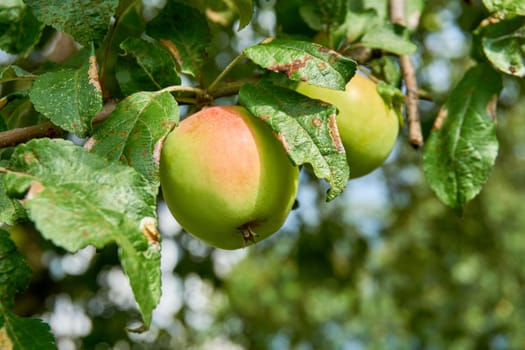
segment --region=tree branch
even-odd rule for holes
[[[48,137],[57,137],[61,136],[65,133],[62,129],[48,121],[44,123],[35,125],[27,127],[17,128],[2,132],[0,132],[0,148],[10,147],[27,141],[33,138]]]
[[[14,146],[28,141],[34,138],[51,137],[59,137],[64,136],[67,132],[59,127],[49,122],[45,122],[43,123],[26,127],[12,129],[4,132],[0,132],[0,149],[2,148]],[[116,101],[111,100],[106,103],[101,111],[97,113],[93,119],[93,124],[97,124],[105,120],[109,116],[116,106]]]
[[[423,140],[419,110],[419,96],[415,70],[410,55],[400,55],[399,59],[404,81],[406,85],[406,106],[409,135],[408,135],[410,144],[415,148],[420,148],[423,144]],[[405,12],[406,5],[404,0],[390,0],[390,17],[392,22],[406,27]]]

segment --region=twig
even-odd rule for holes
[[[420,119],[419,108],[419,96],[415,70],[410,55],[400,55],[399,57],[401,69],[406,86],[406,106],[409,135],[408,135],[410,144],[415,148],[420,148],[423,144],[423,138]],[[390,18],[393,23],[405,26],[405,0],[390,0]]]
[[[215,87],[212,94],[213,98],[217,98],[226,96],[230,96],[238,94],[242,86],[247,83],[255,83],[259,81],[261,77],[258,76],[242,80],[224,83],[219,85]]]
[[[44,123],[35,125],[27,127],[17,128],[2,132],[0,132],[0,148],[15,146],[19,144],[27,141],[34,138],[46,137],[57,137],[62,136],[65,132],[64,130],[50,122],[46,122]]]
[[[195,87],[176,85],[172,85],[174,86],[169,86],[158,91],[159,93],[162,92],[189,92],[194,94],[195,95],[200,96],[204,96],[207,94],[206,93],[203,89]]]
[[[216,78],[209,86],[207,91],[212,95],[214,91],[219,82],[232,70],[234,66],[240,62],[244,57],[244,52],[241,52],[238,56],[231,61],[228,65]]]
[[[26,127],[17,128],[2,132],[0,132],[0,149],[2,148],[14,146],[28,141],[34,138],[51,137],[60,137],[64,135],[66,131],[50,122],[45,122],[43,123]],[[97,124],[105,120],[109,116],[116,106],[116,101],[110,100],[105,104],[103,109],[99,112],[96,115],[93,119],[93,124]]]

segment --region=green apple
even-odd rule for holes
[[[175,218],[186,231],[215,247],[226,249],[237,249],[257,242],[273,234],[282,226],[292,207],[297,193],[299,172],[298,168],[292,164],[283,147],[267,125],[240,106],[217,106],[204,109],[186,118],[168,136],[162,148],[160,163],[160,178],[163,195],[168,207]]]
[[[376,84],[363,76],[356,74],[348,83],[344,91],[330,89],[319,87],[302,82],[298,83],[296,90],[306,96],[332,104],[338,109],[337,124],[340,136],[347,155],[350,171],[350,178],[356,178],[367,174],[382,164],[391,152],[395,144],[399,129],[399,123],[396,113],[386,105],[376,89]]]

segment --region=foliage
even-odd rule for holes
[[[143,320],[137,330],[152,328],[153,311],[161,299],[161,242],[157,212],[162,204],[159,193],[158,160],[164,138],[184,116],[213,103],[240,103],[267,124],[281,140],[293,163],[304,168],[304,186],[316,189],[315,206],[320,223],[310,225],[304,216],[294,230],[257,246],[229,275],[220,276],[212,269],[211,249],[190,238],[176,237],[186,255],[178,262],[177,273],[188,282],[196,273],[229,301],[213,313],[224,325],[212,329],[249,348],[293,347],[342,348],[354,339],[370,348],[479,348],[502,339],[513,349],[522,345],[523,306],[518,297],[523,277],[517,265],[523,252],[518,233],[525,225],[514,213],[519,206],[518,193],[523,193],[523,181],[497,159],[499,148],[518,153],[524,147],[508,134],[522,129],[509,121],[496,125],[496,110],[508,112],[503,98],[509,86],[517,92],[525,73],[525,8],[516,1],[446,2],[406,1],[405,22],[389,16],[388,5],[394,6],[395,0],[332,1],[168,1],[164,7],[137,0],[93,0],[71,1],[8,0],[0,3],[0,49],[14,56],[0,70],[0,222],[7,224],[12,237],[0,230],[0,346],[14,349],[53,348],[52,334],[43,322],[14,314],[14,295],[27,287],[31,274],[13,241],[22,246],[30,244],[15,233],[22,227],[29,236],[36,227],[35,241],[48,240],[46,249],[65,256],[95,246],[99,257],[85,278],[119,262],[130,282],[136,315]],[[380,92],[388,104],[403,104],[403,93],[410,89],[400,57],[417,56],[422,98],[433,97],[419,104],[426,145],[421,153],[409,149],[403,134],[395,171],[384,170],[391,200],[388,209],[392,214],[374,230],[375,240],[346,218],[344,203],[352,186],[344,150],[338,146],[336,124],[330,122],[336,108],[292,92],[296,81],[342,90],[358,69],[380,82]],[[471,49],[450,59],[455,87],[442,96],[424,76],[439,54],[428,49],[425,39],[440,27],[439,11],[455,12],[462,32],[471,35]],[[201,333],[189,330],[184,341],[173,337],[169,346],[199,344]],[[432,198],[430,188],[442,202],[464,216],[456,217]],[[407,187],[404,174],[414,171],[419,175]],[[471,294],[496,284],[500,287],[469,299]],[[93,335],[82,340],[86,349],[97,345]],[[124,319],[112,336],[126,336]],[[185,308],[184,327],[190,329],[191,310]],[[164,347],[162,334],[153,340],[158,348]],[[493,233],[500,224],[507,230],[499,237]],[[504,184],[507,179],[515,186],[516,194]],[[265,14],[277,23],[259,21]],[[100,327],[92,332],[101,336],[106,330]],[[446,323],[459,314],[458,322]],[[32,308],[28,315],[43,311]]]

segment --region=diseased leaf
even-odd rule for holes
[[[118,244],[122,265],[130,280],[131,286],[146,326],[150,324],[152,311],[160,297],[160,238],[156,229],[156,194],[144,177],[130,167],[109,161],[68,141],[60,139],[35,139],[16,147],[9,164],[11,172],[4,175],[4,183],[9,194],[23,193],[24,197],[22,203],[28,211],[28,215],[42,235],[70,252],[75,252],[89,245],[99,248],[111,243]]]
[[[51,120],[54,124],[78,136],[83,137],[87,135],[91,130],[91,122],[96,113],[102,108],[102,93],[98,78],[98,74],[95,57],[93,54],[84,66],[77,70],[69,69],[63,69],[53,72],[44,73],[36,79],[30,92],[30,98],[33,103],[35,109]]]
[[[495,24],[483,27],[482,47],[485,54],[494,67],[504,73],[520,77],[525,77],[525,47],[524,43],[525,37],[525,16],[512,18],[508,20],[504,20]]]
[[[20,317],[8,310],[3,310],[0,305],[0,318],[4,318],[4,327],[0,329],[0,349],[27,350],[31,350],[35,349],[42,350],[56,350],[56,348],[54,337],[48,324],[37,318],[30,318]],[[4,348],[4,340],[8,344]],[[3,339],[4,335],[7,339]]]
[[[124,50],[124,55],[119,56],[119,61],[116,67],[116,75],[121,89],[125,96],[140,91],[155,91],[171,85],[178,85],[181,81],[176,69],[176,63],[167,49],[155,43],[149,42],[138,38],[130,37],[120,44],[120,48]]]
[[[148,24],[146,30],[149,35],[157,40],[169,50],[171,54],[177,61],[181,68],[181,72],[195,77],[199,77],[201,73],[201,66],[206,57],[206,49],[211,41],[207,20],[201,12],[194,8],[179,3],[169,2],[160,14]]]
[[[108,28],[110,20],[114,14],[118,4],[118,0],[56,0],[52,1],[46,0],[24,0],[31,9],[37,18],[42,22],[53,27],[58,30],[66,32],[83,45],[87,45],[91,42],[98,42],[102,40]]]
[[[494,106],[496,97],[502,87],[501,76],[486,65],[478,65],[468,71],[458,85],[454,88],[436,120],[434,127],[427,141],[424,156],[423,169],[427,180],[433,190],[442,201],[451,207],[460,211],[464,205],[478,194],[487,180],[496,158],[498,150]]]
[[[243,29],[247,25],[249,24],[253,16],[254,9],[253,2],[252,0],[233,0],[234,3],[237,9],[239,16],[239,30]]]
[[[289,40],[274,39],[245,49],[244,52],[252,61],[264,68],[274,72],[278,72],[286,74],[288,78],[297,81],[303,81],[313,85],[329,88],[343,90],[350,78],[354,75],[356,67],[356,62],[318,44],[308,42]]]
[[[141,174],[157,189],[159,185],[159,154],[163,140],[179,120],[179,111],[177,103],[169,92],[156,93],[152,92],[141,92],[130,96],[120,102],[106,121],[100,126],[86,143],[85,147],[98,154],[114,161],[120,160],[135,168]]]
[[[253,114],[269,125],[280,140],[292,161],[297,165],[310,164],[316,176],[321,179],[325,179],[331,186],[327,195],[327,201],[332,200],[344,190],[349,177],[349,170],[345,153],[336,124],[336,108],[318,101],[310,99],[294,91],[278,86],[264,80],[256,84],[245,84],[241,89],[239,95],[239,101]]]
[[[28,54],[33,47],[37,44],[41,36],[44,24],[38,21],[33,14],[30,9],[26,6],[22,0],[0,1],[0,49],[10,53],[24,56]]]

